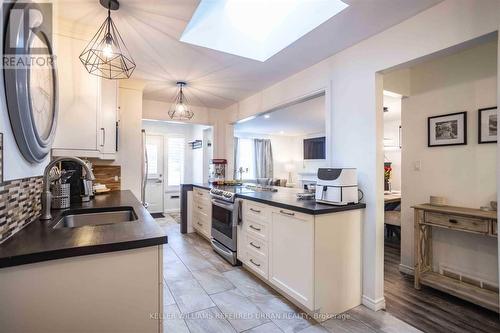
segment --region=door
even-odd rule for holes
[[[282,209],[274,209],[272,212],[270,236],[269,249],[269,281],[292,297],[297,301],[312,310],[314,306],[314,219],[312,215],[307,215]]]
[[[116,154],[117,111],[117,102],[118,86],[116,80],[112,80],[100,79],[100,87],[101,85],[100,93],[99,136],[99,152],[106,154]]]
[[[163,195],[164,191],[163,174],[164,154],[163,135],[146,134],[146,148],[148,159],[148,176],[146,182],[146,201],[148,204],[148,211],[151,213],[164,213],[164,199]]]
[[[85,42],[75,39],[58,35],[58,46],[57,50],[58,60],[59,89],[58,96],[59,110],[62,110],[58,114],[58,125],[52,149],[69,149],[74,150],[97,151],[97,138],[99,83],[99,78],[88,73],[77,58],[85,46]]]

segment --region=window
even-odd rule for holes
[[[237,164],[236,169],[238,170],[241,166],[245,170],[242,176],[243,179],[255,179],[255,162],[254,139],[244,139],[240,138],[238,141],[239,143]],[[237,173],[237,177],[240,177],[240,173]],[[247,168],[249,172],[246,172]]]
[[[312,1],[296,0],[202,0],[190,20],[181,37],[181,41],[260,61],[266,60],[348,7],[346,3],[340,0]]]
[[[185,138],[168,138],[167,143],[167,186],[179,186],[183,181],[184,160],[185,142]]]

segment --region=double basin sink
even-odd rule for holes
[[[125,222],[137,221],[138,219],[137,215],[132,207],[111,207],[113,208],[91,209],[76,209],[63,212],[58,222],[53,227],[54,229],[65,228],[75,228],[87,226],[93,226],[106,225]]]

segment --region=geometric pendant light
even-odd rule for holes
[[[119,2],[116,0],[100,0],[100,4],[108,10],[108,16],[90,42],[86,47],[79,57],[82,63],[90,74],[96,75],[108,79],[125,79],[130,77],[136,66],[124,42],[111,17],[111,10],[117,10],[119,7]]]
[[[176,120],[189,120],[193,118],[194,114],[191,110],[187,99],[183,92],[183,88],[186,84],[186,82],[180,81],[176,83],[179,87],[179,91],[169,109],[168,114],[171,119]]]

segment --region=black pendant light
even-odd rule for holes
[[[136,66],[111,17],[111,10],[119,10],[119,2],[116,0],[100,0],[100,4],[108,10],[108,16],[90,42],[79,57],[81,61],[89,73],[95,75],[108,79],[125,79],[130,77]]]
[[[183,87],[186,86],[186,82],[180,81],[176,83],[179,87],[179,91],[174,100],[168,112],[169,117],[174,120],[189,120],[193,118],[194,114],[191,110],[188,101],[183,92]]]

